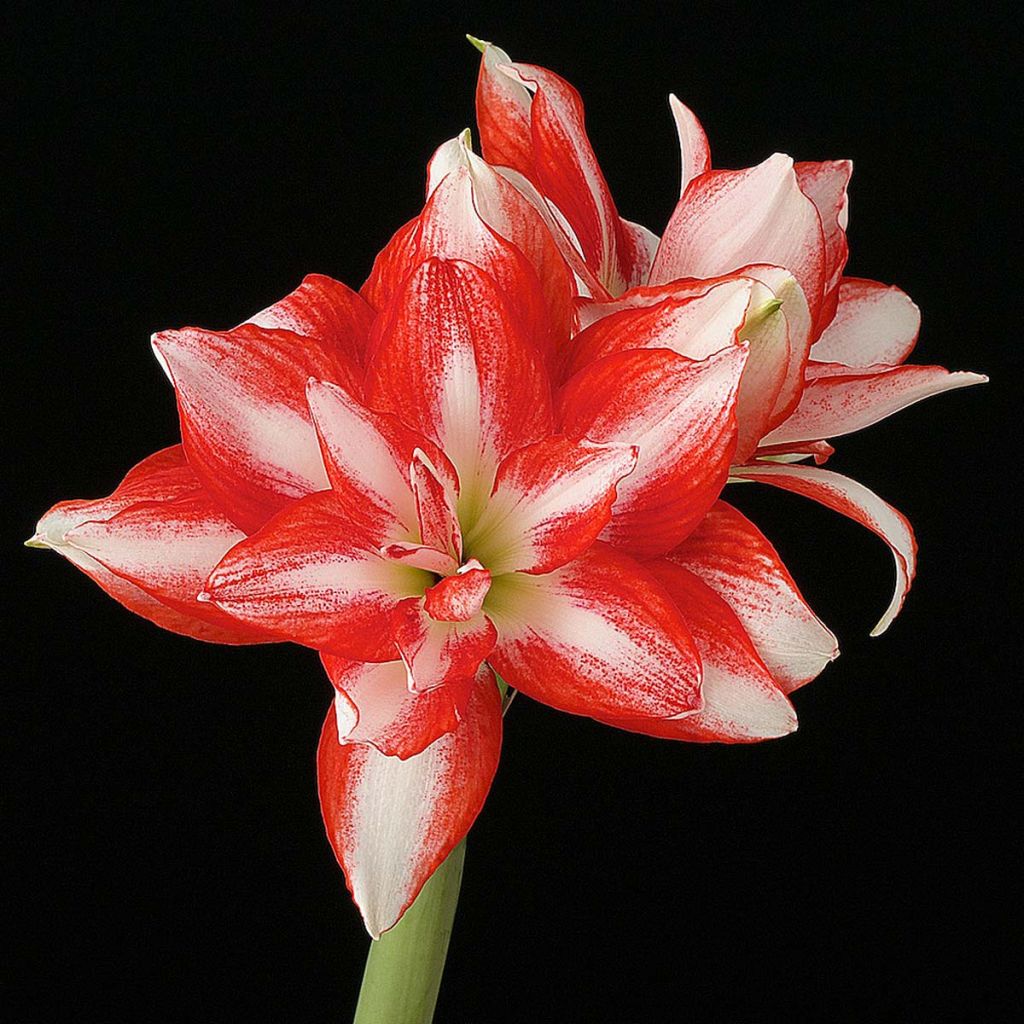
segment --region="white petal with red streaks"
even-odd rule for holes
[[[490,164],[511,168],[528,177],[533,174],[533,148],[530,123],[532,94],[509,69],[512,60],[506,52],[490,43],[484,43],[476,93],[476,108],[483,155]]]
[[[414,495],[420,535],[423,543],[439,551],[448,553],[457,565],[461,562],[463,545],[460,525],[457,514],[458,488],[450,481],[446,481],[427,454],[418,448],[413,453],[409,468],[410,480]]]
[[[711,171],[691,181],[665,229],[649,282],[654,285],[685,277],[714,277],[753,263],[766,263],[789,270],[797,279],[816,318],[821,301],[825,271],[824,243],[820,220],[813,203],[799,188],[791,158],[777,153],[758,166],[741,171]]]
[[[427,573],[384,558],[333,492],[322,492],[298,501],[268,522],[265,527],[232,549],[211,573],[206,588],[207,598],[236,618],[286,639],[360,660],[389,660],[395,656],[390,636],[390,614],[402,599],[421,595],[431,579]]]
[[[204,641],[234,644],[265,642],[273,637],[229,619],[222,611],[195,601],[207,574],[227,548],[245,536],[218,512],[203,491],[178,445],[150,455],[130,471],[111,496],[95,500],[60,501],[40,519],[33,543],[51,548],[69,560],[124,607],[166,629]],[[150,543],[153,532],[161,534],[165,547]]]
[[[795,731],[797,724],[796,713],[760,658],[738,619],[727,603],[689,570],[664,560],[648,563],[648,568],[666,589],[685,616],[700,655],[703,668],[703,708],[695,714],[676,719],[609,722],[621,727],[660,737],[701,742],[751,742],[779,737]]]
[[[728,603],[752,641],[757,651],[784,692],[789,693],[815,678],[839,653],[836,638],[811,610],[774,548],[753,523],[726,502],[718,501],[695,531],[668,556],[671,561],[690,570]]]
[[[808,497],[854,520],[873,532],[886,542],[893,556],[896,570],[896,584],[892,601],[871,634],[876,637],[886,630],[901,608],[915,575],[917,546],[911,526],[903,515],[863,485],[829,470],[803,465],[758,464],[734,468],[736,478],[755,480]]]
[[[326,653],[321,658],[336,692],[335,712],[340,743],[369,743],[385,755],[407,758],[420,752],[440,737],[455,730],[469,700],[473,678],[465,679],[427,693],[414,693],[408,688],[406,665],[400,660],[376,663],[359,662]]]
[[[900,364],[907,358],[916,344],[921,319],[920,310],[904,292],[897,287],[859,278],[846,278],[840,283],[838,305],[834,318],[812,348],[811,357],[816,361],[841,363],[851,366],[866,366],[874,364]]]
[[[967,372],[951,372],[937,366],[872,366],[853,369],[841,364],[810,364],[806,383],[800,403],[790,417],[763,439],[765,444],[783,444],[841,436],[867,427],[917,402],[935,395],[988,381],[983,375]]]
[[[184,450],[203,486],[237,524],[247,531],[255,529],[290,501],[327,486],[327,478],[305,396],[306,382],[311,375],[343,384],[356,372],[340,352],[328,352],[291,332],[244,325],[229,332],[215,332],[192,328],[162,332],[153,337],[153,345],[177,392]]]
[[[618,483],[635,468],[639,449],[627,444],[598,445],[583,441],[578,443],[556,435],[512,453],[501,464],[488,505],[466,540],[470,550],[495,574],[516,570],[537,573],[548,572],[576,557],[594,541],[609,521]]]
[[[611,522],[602,536],[615,545],[640,556],[662,555],[680,542],[699,521],[717,497],[727,476],[736,441],[735,400],[747,351],[745,346],[733,346],[698,363],[664,349],[632,350],[604,357],[577,374],[564,388],[559,405],[566,434],[600,443],[619,442],[634,444],[641,450],[635,471],[620,483]]]
[[[609,717],[667,717],[700,709],[701,664],[683,617],[662,587],[633,559],[598,542],[571,563],[547,575],[508,574],[494,579],[485,609],[497,628],[500,640],[488,660],[510,685],[535,699],[570,713]]]
[[[482,668],[464,717],[458,728],[407,760],[385,756],[369,745],[338,743],[334,708],[328,712],[318,751],[318,774],[321,809],[329,839],[371,936],[376,938],[393,926],[418,894],[426,880],[467,833],[483,805],[497,767],[501,742],[501,703],[492,673]]]

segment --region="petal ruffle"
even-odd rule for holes
[[[334,711],[336,718],[338,739],[342,743],[369,743],[384,755],[406,759],[420,752],[440,737],[457,729],[468,703],[474,679],[470,677],[423,694],[409,690],[406,665],[400,660],[376,663],[359,662],[322,652],[321,661],[336,692]]]
[[[695,714],[676,719],[608,721],[613,725],[659,737],[699,742],[752,742],[780,737],[794,731],[797,726],[796,713],[757,653],[736,615],[725,601],[689,570],[665,560],[659,560],[646,566],[665,588],[685,616],[703,665],[703,709]]]
[[[664,349],[631,350],[614,354],[594,362],[570,380],[561,394],[560,409],[566,434],[600,443],[624,442],[640,448],[636,470],[618,485],[618,497],[603,538],[637,556],[658,556],[672,549],[696,526],[718,496],[726,480],[736,441],[735,400],[748,347],[734,345],[702,361],[694,361]]]
[[[836,638],[811,610],[773,546],[745,516],[724,501],[717,501],[701,524],[667,559],[689,570],[725,600],[737,617],[758,653],[784,692],[789,693],[814,679],[839,653]]]
[[[390,615],[402,599],[421,596],[431,579],[429,573],[387,559],[378,554],[376,540],[366,534],[333,492],[322,492],[305,497],[271,519],[262,529],[230,550],[209,576],[204,597],[239,620],[295,642],[359,660],[378,661],[394,659],[395,651],[390,632]]]
[[[541,702],[571,713],[601,717],[670,717],[700,709],[701,662],[683,617],[661,585],[633,559],[598,542],[576,560],[547,575],[508,574],[494,580],[485,608],[498,629],[499,641],[488,660],[510,685]]]
[[[244,538],[244,534],[225,518],[202,489],[178,445],[153,454],[134,467],[109,497],[95,500],[73,500],[58,503],[41,518],[32,544],[47,547],[60,553],[126,608],[170,631],[206,641],[231,644],[250,644],[276,639],[263,632],[232,620],[220,610],[196,601],[210,570],[230,547]]]
[[[733,475],[740,479],[755,480],[808,497],[859,523],[883,539],[889,547],[895,561],[896,583],[893,597],[886,611],[871,633],[873,637],[885,632],[901,608],[915,575],[917,546],[910,523],[902,514],[860,483],[829,470],[798,464],[776,464],[748,465],[734,468]]]
[[[328,711],[318,750],[318,776],[321,808],[327,834],[370,935],[376,938],[393,926],[415,899],[424,883],[466,834],[483,806],[498,764],[501,741],[501,702],[492,672],[484,666],[479,674],[463,720],[457,728],[407,760],[385,756],[370,745],[338,743],[335,710]]]

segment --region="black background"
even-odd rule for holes
[[[11,856],[6,1001],[11,1021],[347,1021],[354,1003],[367,940],[322,832],[315,795],[314,748],[330,692],[312,653],[287,646],[227,650],[177,638],[129,615],[55,555],[16,547],[54,500],[108,493],[131,464],[177,438],[174,400],[146,342],[152,330],[192,323],[226,328],[282,295],[313,270],[359,285],[389,234],[419,208],[425,162],[435,146],[472,122],[477,55],[461,37],[468,30],[568,76],[585,94],[590,135],[623,214],[660,231],[676,197],[676,144],[665,96],[674,90],[705,120],[717,166],[750,166],[778,148],[801,158],[853,157],[850,273],[900,283],[925,312],[916,361],[989,372],[993,384],[929,402],[841,443],[832,465],[871,486],[911,516],[922,548],[920,575],[903,614],[883,639],[866,638],[889,597],[891,559],[875,537],[798,497],[746,488],[731,496],[771,535],[814,606],[840,637],[845,655],[795,699],[802,726],[794,737],[754,747],[715,748],[646,740],[520,700],[509,715],[500,774],[473,834],[438,1022],[1004,1021],[1020,989],[1009,942],[1019,861],[1010,806],[1018,717],[1019,427],[1008,418],[1020,365],[1019,163],[1010,152],[1016,105],[1005,24],[982,4],[917,15],[861,4],[598,6],[487,4],[448,13],[381,3],[281,10],[212,4],[21,7],[8,38],[19,104],[4,203],[16,221],[8,236],[5,385],[9,491],[3,545],[8,616],[4,841]]]

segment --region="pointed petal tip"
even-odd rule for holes
[[[196,600],[201,603],[211,603],[213,599],[211,594],[208,590],[203,590],[196,595]]]
[[[37,532],[23,542],[25,547],[39,549],[47,549],[51,546],[46,541],[43,534]]]
[[[468,33],[464,36],[470,44],[481,53],[485,53],[488,47],[492,44],[488,41],[484,41]]]

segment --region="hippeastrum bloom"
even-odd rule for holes
[[[921,314],[900,289],[844,275],[851,161],[799,162],[777,153],[755,167],[741,170],[712,170],[709,142],[696,116],[673,96],[669,99],[679,138],[682,169],[678,203],[661,237],[621,219],[585,131],[583,106],[577,90],[550,70],[513,61],[497,46],[471,39],[483,53],[477,89],[477,110],[483,155],[540,212],[577,283],[579,328],[564,362],[570,374],[611,355],[644,347],[667,349],[699,360],[746,341],[750,348],[737,399],[738,434],[731,480],[762,482],[809,497],[873,530],[890,546],[896,565],[896,592],[873,633],[883,633],[900,609],[915,574],[916,545],[910,524],[902,514],[858,482],[820,467],[834,451],[828,441],[872,424],[923,398],[987,380],[978,374],[904,364],[916,341]],[[755,565],[747,585],[757,589]]]

